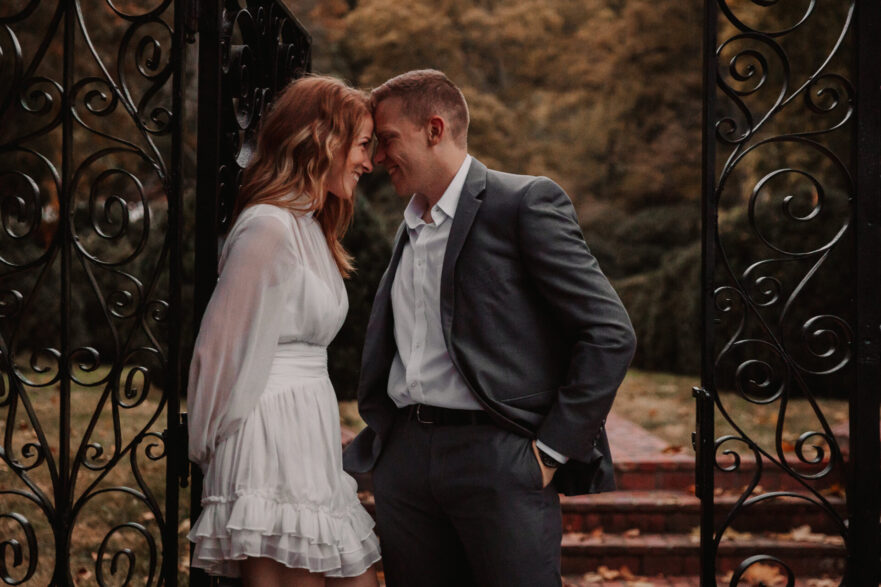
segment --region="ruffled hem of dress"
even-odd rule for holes
[[[373,532],[374,522],[358,501],[341,513],[299,504],[282,503],[257,495],[242,495],[232,502],[218,502],[208,503],[187,537],[196,544],[192,565],[206,570],[209,574],[230,577],[240,577],[239,562],[247,557],[267,557],[292,568],[302,568],[331,577],[347,577],[358,576],[380,559],[378,540]]]

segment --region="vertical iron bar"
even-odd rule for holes
[[[172,54],[175,68],[172,83],[172,147],[168,193],[168,238],[170,247],[169,288],[170,318],[166,393],[167,401],[166,444],[166,525],[164,538],[163,573],[166,585],[173,587],[177,586],[178,548],[179,473],[182,459],[186,460],[186,452],[181,453],[179,417],[180,405],[180,328],[181,320],[177,319],[182,314],[181,299],[182,273],[182,153],[184,112],[183,79],[186,69],[185,37],[188,6],[186,0],[175,0],[174,11],[174,34],[172,44]]]
[[[703,587],[715,586],[714,510],[713,450],[715,433],[713,399],[715,395],[713,383],[714,356],[714,318],[713,303],[716,235],[717,229],[715,136],[714,129],[716,101],[716,77],[717,9],[716,0],[705,0],[703,19],[703,98],[702,125],[702,244],[701,295],[701,375],[702,389],[696,392],[697,406],[696,487],[700,504],[700,580]]]
[[[74,82],[75,69],[75,0],[58,0],[65,3],[63,61],[63,72],[61,104],[62,130],[62,159],[61,190],[59,206],[58,244],[61,248],[60,319],[59,397],[59,458],[58,483],[55,489],[55,519],[53,524],[55,537],[55,567],[53,577],[53,585],[67,586],[72,584],[69,561],[71,532],[70,521],[72,506],[70,491],[70,458],[71,382],[68,371],[68,358],[70,351],[70,313],[71,303],[70,280],[71,254],[69,245],[71,216],[73,212],[71,205],[71,170],[73,166],[73,119],[71,115],[71,89]]]
[[[876,0],[858,0],[856,4],[855,32],[857,89],[856,96],[856,144],[854,157],[856,166],[855,244],[856,282],[856,385],[850,401],[850,474],[848,494],[849,529],[847,577],[845,583],[849,585],[878,585],[881,580],[879,536],[879,501],[881,497],[881,449],[879,437],[879,394],[881,390],[881,330],[881,202],[881,67],[878,62],[881,57],[881,4]]]
[[[217,256],[218,246],[216,233],[218,209],[218,183],[216,174],[219,170],[221,89],[221,66],[222,60],[220,38],[221,30],[222,0],[207,0],[201,3],[199,13],[199,85],[197,176],[194,287],[194,324],[198,327],[215,285],[217,277]],[[202,476],[199,466],[193,466],[191,475],[190,520],[195,521],[201,511]],[[190,567],[190,585],[194,587],[206,587],[211,583],[208,575],[201,569]],[[192,559],[193,544],[189,552]]]
[[[217,223],[218,182],[217,177],[221,139],[219,118],[221,107],[221,47],[220,43],[222,0],[210,0],[202,3],[200,15],[198,141],[198,164],[196,218],[194,316],[198,324],[213,291],[217,276],[217,253],[218,247],[216,231]]]

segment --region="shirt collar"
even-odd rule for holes
[[[447,218],[453,219],[470,166],[473,158],[467,154],[460,167],[432,211],[432,217],[436,225],[441,225]],[[404,219],[409,229],[413,230],[425,222],[421,218],[427,203],[423,196],[414,193],[404,212]]]

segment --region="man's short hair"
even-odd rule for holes
[[[400,98],[402,103],[402,111],[414,124],[421,125],[426,124],[432,115],[441,114],[446,118],[450,126],[450,132],[455,141],[462,146],[467,146],[467,133],[470,119],[467,103],[461,91],[443,72],[432,69],[410,71],[390,79],[371,91],[371,105],[373,112],[381,102],[393,98]]]

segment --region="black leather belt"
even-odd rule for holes
[[[443,426],[452,425],[477,425],[492,424],[492,418],[483,410],[466,410],[445,408],[421,404],[415,404],[401,408],[408,418],[413,419],[422,424]]]

